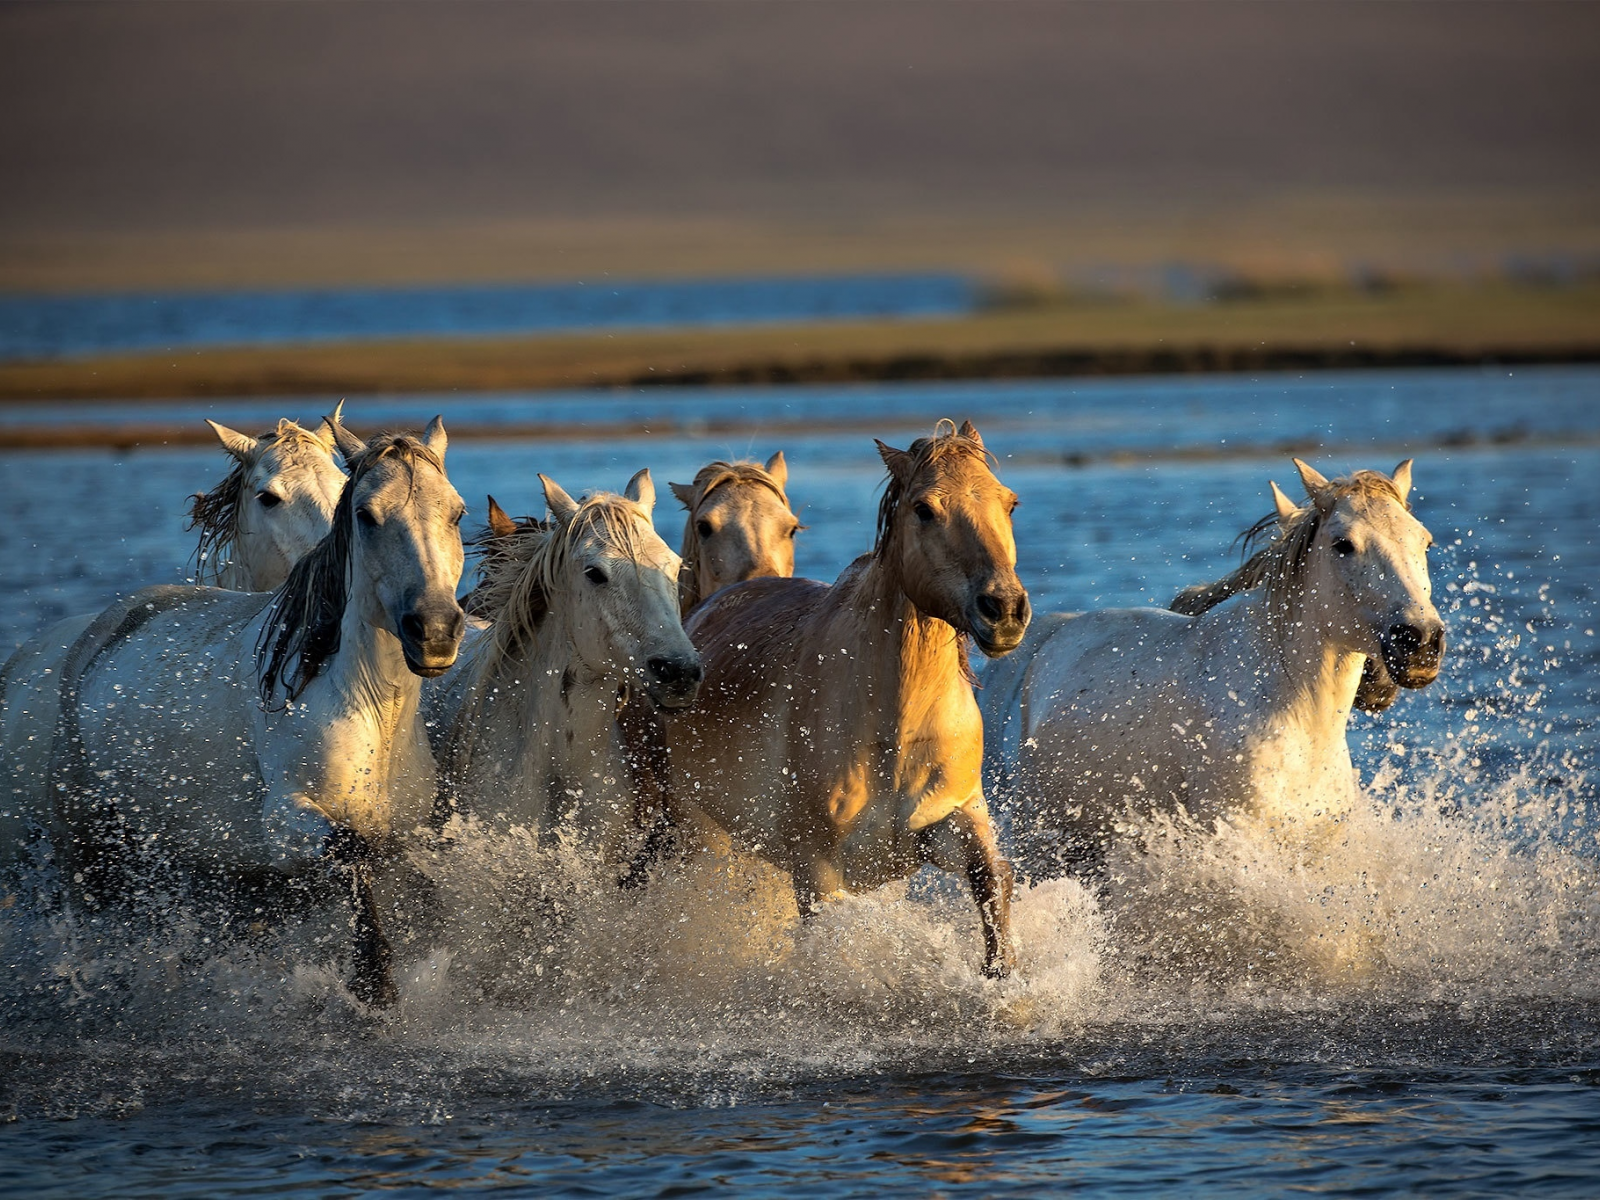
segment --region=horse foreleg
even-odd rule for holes
[[[663,718],[647,700],[633,693],[624,696],[617,710],[616,723],[633,790],[635,825],[646,830],[645,841],[619,882],[623,888],[637,888],[647,882],[649,871],[666,855],[674,830],[671,808],[670,764]]]
[[[964,871],[980,915],[985,943],[983,973],[990,978],[1006,978],[1015,966],[1010,935],[1010,910],[1014,886],[1014,874],[1010,863],[1000,854],[986,807],[981,798],[957,810],[930,829],[932,858],[936,865],[951,871]]]
[[[329,841],[329,853],[335,864],[335,869],[343,874],[349,890],[352,908],[353,955],[354,967],[349,989],[358,1000],[372,1008],[390,1008],[398,1002],[398,991],[392,975],[392,950],[383,930],[371,884],[369,863],[370,851],[363,840],[348,830],[340,829]]]
[[[816,915],[823,899],[844,889],[843,875],[835,863],[828,859],[819,857],[812,859],[793,871],[792,882],[797,907],[801,920],[808,920]]]

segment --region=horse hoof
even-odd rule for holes
[[[1009,956],[988,959],[983,965],[982,973],[987,979],[1002,980],[1009,978],[1014,972],[1015,964]]]
[[[395,1006],[399,999],[398,991],[391,977],[386,974],[376,976],[361,974],[353,978],[349,984],[349,991],[361,1003],[371,1009],[386,1010]]]

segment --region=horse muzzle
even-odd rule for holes
[[[1025,591],[1018,587],[1010,590],[992,589],[976,595],[967,613],[968,630],[982,653],[989,658],[1000,657],[1015,649],[1022,641],[1031,618],[1030,602]]]
[[[436,678],[454,666],[465,629],[465,614],[458,604],[449,609],[429,614],[416,609],[399,620],[399,638],[407,667],[412,673],[424,678]]]
[[[1391,625],[1380,638],[1383,664],[1394,683],[1410,690],[1430,685],[1438,676],[1444,655],[1446,642],[1442,623],[1434,621],[1422,624],[1402,623]]]
[[[668,657],[663,655],[647,659],[644,674],[645,690],[655,704],[666,709],[686,708],[694,702],[704,677],[704,667],[698,655]]]

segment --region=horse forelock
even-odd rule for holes
[[[950,420],[944,419],[936,425],[934,434],[916,439],[905,452],[909,463],[902,473],[888,471],[877,517],[873,556],[882,559],[887,553],[892,542],[899,507],[908,493],[921,485],[930,473],[937,474],[948,460],[973,457],[986,469],[992,471],[998,462],[979,440],[963,435]],[[947,425],[950,432],[942,432]]]
[[[287,701],[295,701],[340,647],[340,628],[349,590],[349,566],[354,523],[354,496],[363,479],[384,460],[399,459],[409,470],[414,491],[417,462],[427,463],[444,475],[443,461],[416,438],[402,434],[382,434],[369,441],[363,450],[347,458],[348,474],[335,507],[330,532],[290,572],[272,599],[256,648],[260,692],[264,705],[271,707],[275,692],[281,687]]]
[[[327,447],[317,435],[287,418],[280,418],[276,430],[260,434],[244,460],[234,459],[228,473],[209,491],[194,494],[190,499],[186,529],[199,529],[199,538],[194,554],[197,581],[220,580],[240,537],[243,512],[251,496],[250,479],[253,472],[270,451],[301,447],[314,447],[327,454]]]
[[[551,608],[551,597],[572,567],[575,548],[586,536],[594,535],[623,556],[637,562],[643,549],[639,526],[650,525],[634,502],[613,493],[599,493],[586,497],[569,519],[559,522],[522,519],[513,534],[493,539],[474,539],[480,550],[479,583],[474,592],[476,612],[494,622],[496,652],[504,656],[534,636]]]
[[[1378,471],[1361,470],[1334,480],[1311,502],[1299,507],[1288,524],[1281,523],[1276,513],[1266,515],[1240,534],[1236,541],[1246,559],[1237,570],[1211,583],[1194,585],[1180,591],[1169,606],[1172,611],[1196,617],[1235,595],[1261,586],[1282,587],[1292,585],[1303,571],[1311,548],[1324,520],[1342,498],[1357,496],[1388,499],[1411,511],[1392,480]],[[1265,539],[1265,545],[1255,549]]]

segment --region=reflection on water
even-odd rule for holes
[[[468,827],[454,851],[414,861],[444,899],[445,917],[396,927],[406,968],[400,1013],[376,1024],[354,1013],[340,985],[337,920],[311,910],[245,934],[202,917],[160,928],[70,917],[22,898],[0,914],[0,1105],[0,1187],[75,1196],[498,1187],[632,1194],[808,1187],[820,1194],[1091,1191],[1289,1190],[1584,1194],[1600,1170],[1600,895],[1592,756],[1600,674],[1600,488],[1600,371],[1503,376],[1442,372],[1315,381],[1168,381],[891,390],[884,436],[944,414],[975,416],[1023,504],[1016,521],[1022,573],[1039,608],[1150,602],[1226,569],[1229,540],[1269,506],[1266,478],[1288,476],[1283,455],[1066,466],[1060,451],[1087,437],[1172,446],[1215,436],[1258,444],[1310,435],[1380,443],[1393,458],[1416,430],[1495,431],[1529,413],[1575,435],[1564,445],[1483,437],[1418,450],[1416,510],[1440,543],[1431,569],[1453,647],[1439,684],[1355,725],[1352,737],[1371,798],[1316,852],[1285,846],[1243,820],[1130,848],[1108,892],[1060,880],[1023,890],[1016,906],[1020,975],[998,986],[977,975],[977,925],[966,899],[934,877],[839,903],[801,930],[783,878],[762,863],[693,858],[640,895],[619,893],[577,846]],[[190,543],[178,528],[182,499],[220,469],[220,453],[10,455],[0,478],[0,620],[10,641],[54,614],[102,603],[117,587],[177,578]],[[879,466],[864,435],[820,433],[732,445],[701,437],[455,446],[449,468],[464,495],[531,509],[541,469],[572,489],[618,486],[640,464],[680,481],[706,458],[785,449],[803,520],[800,571],[828,578],[869,543]],[[740,398],[763,420],[792,403],[847,404],[823,389]],[[1323,470],[1394,463],[1355,449]],[[675,542],[678,521],[662,506],[657,525]]]

